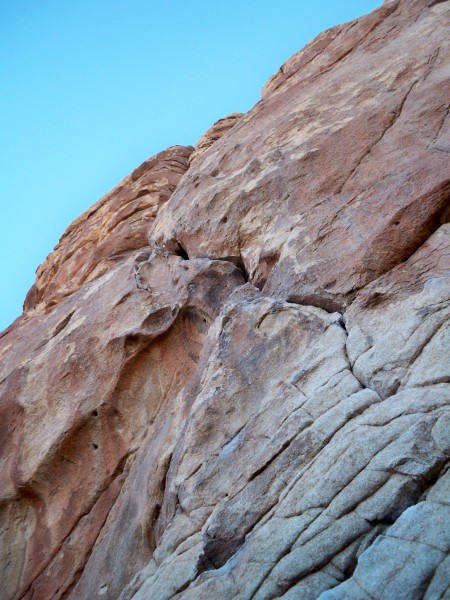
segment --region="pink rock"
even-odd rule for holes
[[[392,600],[444,598],[448,592],[450,411],[450,117],[450,1],[390,0],[371,14],[325,32],[286,62],[264,88],[262,100],[246,115],[234,114],[216,123],[193,148],[175,146],[148,160],[68,228],[55,250],[40,267],[22,316],[0,335],[0,591],[5,600],[153,600],[386,599]]]

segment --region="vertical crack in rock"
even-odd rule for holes
[[[420,79],[416,79],[409,87],[406,93],[392,112],[391,116],[381,133],[369,146],[358,160],[350,173],[340,185],[336,191],[337,194],[341,193],[348,181],[351,180],[364,160],[368,158],[372,151],[383,139],[389,131],[394,127],[401,115],[404,106],[409,96]]]

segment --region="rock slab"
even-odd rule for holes
[[[285,63],[264,87],[262,100],[245,115],[233,114],[215,124],[194,147],[175,146],[151,158],[71,225],[38,272],[21,317],[0,335],[0,587],[4,600],[235,600],[348,600],[448,599],[450,595],[450,96],[450,0],[389,0],[371,14],[323,33]]]

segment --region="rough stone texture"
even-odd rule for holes
[[[47,310],[75,291],[85,282],[93,280],[107,271],[128,252],[147,246],[147,232],[161,205],[167,201],[188,167],[188,160],[193,148],[175,146],[156,155],[143,163],[113,189],[72,223],[64,233],[55,249],[38,269],[36,281],[26,297],[24,311],[32,314]]]
[[[232,113],[224,118],[220,119],[216,122],[213,125],[198,141],[195,146],[195,148],[189,159],[190,164],[197,159],[213,144],[219,139],[238,122],[243,115],[243,113]]]
[[[262,100],[247,115],[215,125],[197,145],[186,174],[191,148],[175,147],[148,161],[74,225],[40,270],[23,316],[0,336],[0,494],[0,588],[6,600],[237,600],[352,600],[448,599],[450,595],[450,227],[448,221],[450,201],[450,2],[392,0],[367,16],[324,33],[287,62],[265,87]],[[151,180],[156,192],[135,226],[128,215]],[[99,251],[99,230],[108,248],[123,242],[121,252]],[[107,233],[114,219],[121,222],[121,234]],[[77,252],[90,268],[77,274]],[[148,243],[142,237],[150,224]]]
[[[83,286],[49,313],[16,323],[2,338],[0,383],[2,417],[0,421],[2,445],[1,496],[3,589],[8,597],[32,598],[63,597],[79,575],[94,544],[104,535],[102,528],[127,478],[127,473],[143,440],[150,436],[156,453],[155,422],[162,411],[165,421],[171,420],[172,401],[190,380],[199,357],[208,327],[232,289],[244,281],[240,272],[232,263],[202,259],[185,262],[181,257],[146,252],[134,253],[94,281]],[[147,555],[151,548],[151,513],[159,498],[153,492],[145,501],[149,522],[133,550]],[[171,447],[170,440],[150,465],[155,490],[162,486],[164,466],[163,456]],[[131,524],[125,536],[130,535]]]
[[[450,192],[450,128],[449,107],[450,23],[449,2],[395,0],[387,3],[370,15],[324,33],[291,60],[266,88],[264,98],[194,164],[154,223],[151,243],[169,248],[178,241],[191,256],[233,257],[242,263],[251,281],[269,295],[334,310],[344,308],[359,289],[412,254],[447,217]]]

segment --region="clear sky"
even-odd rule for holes
[[[366,13],[381,5],[381,0],[102,0],[38,0],[0,0],[0,332],[18,316],[26,293],[33,283],[36,268],[51,251],[68,224],[148,157],[174,144],[192,145],[214,121],[234,111],[247,111],[259,100],[261,87],[282,63],[323,30]]]

